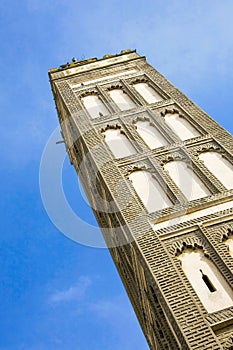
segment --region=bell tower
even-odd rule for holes
[[[50,80],[63,135],[69,157],[79,176],[120,276],[133,306],[150,348],[159,350],[194,349],[212,350],[233,349],[233,141],[232,136],[146,62],[146,58],[129,49],[115,55],[105,55],[102,59],[92,58],[80,61],[76,60],[49,71]]]

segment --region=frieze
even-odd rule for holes
[[[174,152],[174,153],[161,156],[160,157],[160,162],[161,166],[163,166],[168,163],[172,161],[177,161],[175,160],[183,161],[187,161],[187,157],[183,154],[182,154],[179,152]]]
[[[180,117],[186,118],[180,113],[180,111],[174,108],[173,109],[169,109],[165,108],[165,110],[160,112],[161,116],[164,117],[167,115],[165,114],[174,114],[178,113]]]
[[[128,167],[127,174],[126,172],[126,177],[129,178],[129,177],[133,172],[138,171],[146,171],[152,173],[156,171],[154,169],[147,166],[148,165],[137,163],[139,164],[134,164]]]
[[[124,91],[123,85],[118,83],[116,84],[112,84],[108,87],[107,88],[108,91],[120,89]]]
[[[77,95],[81,98],[82,98],[93,95],[97,95],[99,94],[97,90],[92,89],[88,89],[90,90],[87,90],[83,92],[83,91],[79,94]]]
[[[210,259],[210,256],[205,245],[205,244],[204,240],[203,240],[197,236],[190,236],[183,238],[180,240],[173,243],[169,249],[170,253],[175,256],[178,256],[188,249],[196,250],[200,249],[203,250],[204,255]]]
[[[224,152],[218,145],[211,143],[206,143],[208,144],[203,144],[198,146],[194,148],[193,153],[196,156],[200,156],[198,155],[205,152],[214,151],[221,153],[225,153]]]

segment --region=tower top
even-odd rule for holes
[[[105,65],[105,61],[109,60],[108,61],[107,65],[117,63],[120,61],[124,62],[122,61],[130,60],[141,57],[137,54],[136,50],[126,49],[127,50],[123,50],[118,54],[106,54],[101,58],[92,57],[87,59],[82,60],[78,60],[74,56],[71,61],[61,65],[59,68],[50,68],[48,72],[51,79],[52,77],[53,72],[54,73],[66,71],[65,75],[66,76],[71,74],[76,73],[76,71],[71,73],[69,69],[87,65],[88,65],[92,63],[98,63],[98,65],[102,62],[101,66]],[[83,68],[82,71],[87,69]]]

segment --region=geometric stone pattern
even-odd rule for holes
[[[229,162],[233,164],[233,137],[183,94],[134,51],[126,50],[117,55],[107,55],[100,59],[93,58],[88,60],[71,62],[56,69],[50,69],[49,75],[62,132],[69,157],[79,176],[117,268],[149,345],[150,349],[233,349],[233,307],[209,314],[185,275],[177,255],[185,249],[202,249],[205,255],[215,264],[230,286],[233,287],[233,260],[224,241],[231,234],[233,227],[233,211],[231,203],[233,199],[233,190],[227,190],[215,176],[204,165],[197,156],[202,152],[213,151],[220,152]],[[173,205],[149,214],[135,191],[129,177],[132,172],[141,169],[151,173],[168,195]],[[164,169],[165,164],[175,160],[185,160],[209,190],[210,195],[190,201],[187,200],[178,186]],[[136,152],[128,157],[115,159],[104,141],[103,131],[109,128],[118,129],[132,142]],[[176,113],[191,124],[198,132],[198,136],[183,141],[165,124],[165,115]],[[160,132],[167,141],[167,145],[151,150],[137,132],[136,121],[147,121]],[[80,98],[96,94],[110,113],[91,118]],[[112,89],[120,89],[129,96],[135,104],[135,108],[122,111],[111,99],[108,92]],[[147,83],[163,98],[159,101],[149,105],[133,86],[137,83]],[[175,218],[186,218],[175,225]],[[156,230],[156,225],[165,223],[163,227]],[[220,206],[229,202],[228,207]],[[194,220],[191,213],[196,213]]]

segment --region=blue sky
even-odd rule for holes
[[[39,189],[39,168],[42,152],[49,137],[58,124],[56,113],[46,71],[67,62],[74,56],[80,59],[96,56],[101,57],[107,53],[118,53],[123,49],[131,48],[146,56],[149,62],[228,130],[232,133],[232,95],[233,67],[232,63],[233,51],[233,0],[179,1],[170,0],[128,1],[92,1],[84,2],[72,0],[24,0],[11,2],[2,0],[0,4],[1,48],[0,66],[1,70],[0,100],[2,114],[0,127],[1,133],[1,219],[0,292],[1,303],[0,316],[0,350],[90,350],[148,349],[146,343],[107,250],[87,247],[71,241],[53,226],[43,206]],[[67,159],[63,171],[64,191],[75,212],[87,223],[96,225],[91,212],[79,194],[77,178]]]

